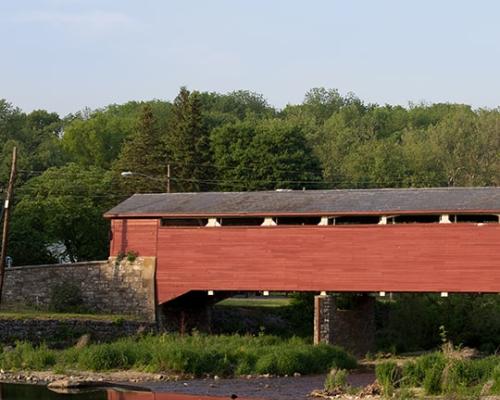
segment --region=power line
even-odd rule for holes
[[[389,179],[370,179],[372,178],[362,179],[324,180],[320,179],[316,180],[303,180],[283,179],[279,180],[265,179],[213,179],[181,178],[171,177],[170,179],[174,181],[193,182],[212,184],[221,184],[240,183],[244,184],[253,183],[285,183],[308,184],[329,184],[334,185],[341,184],[339,185],[348,184],[390,184],[401,183],[413,180],[413,175],[404,176],[398,175],[386,175]],[[161,179],[167,179],[167,175],[149,175],[148,177],[160,180]],[[55,178],[66,181],[67,177],[63,175]],[[427,181],[422,184],[426,185]],[[44,171],[38,171],[42,173]]]
[[[226,165],[223,166],[210,163],[191,163],[169,162],[170,165],[175,166],[186,166],[202,168],[211,168],[215,169],[219,171],[231,171],[235,169],[248,171],[255,172],[255,168],[247,166],[243,166],[239,165],[238,166]],[[322,172],[321,168],[313,170],[309,169],[304,169],[296,170],[285,168],[273,168],[268,169],[273,173],[290,173],[297,174],[301,173],[318,174]],[[24,172],[30,174],[42,174],[46,171],[40,170],[20,170],[20,172]],[[394,174],[390,173],[385,176],[390,176],[399,177],[399,174]],[[254,166],[262,166],[259,164],[255,163]],[[336,181],[332,183],[339,183]]]

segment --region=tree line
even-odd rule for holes
[[[191,91],[183,87],[173,102],[158,100],[112,105],[96,110],[86,109],[64,117],[41,109],[26,114],[5,100],[0,100],[0,188],[6,188],[12,147],[17,145],[19,152],[18,173],[12,222],[11,255],[16,265],[54,262],[62,259],[71,261],[101,259],[107,257],[108,225],[102,213],[135,192],[166,192],[168,164],[171,172],[171,191],[226,191],[271,190],[278,188],[307,189],[462,186],[498,186],[500,179],[500,109],[477,109],[461,104],[411,104],[407,107],[366,103],[352,94],[343,95],[334,89],[316,88],[307,92],[302,104],[289,104],[281,110],[271,106],[262,95],[246,91],[239,91],[226,94]],[[121,176],[123,171],[132,171],[132,176]]]

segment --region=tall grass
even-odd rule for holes
[[[251,336],[229,335],[214,336],[197,334],[189,336],[168,334],[156,336],[145,336],[137,338],[126,338],[111,343],[90,345],[82,349],[70,348],[62,350],[51,350],[44,346],[34,347],[28,343],[17,343],[14,349],[0,353],[0,368],[5,369],[25,369],[40,370],[53,368],[58,370],[71,369],[101,371],[133,369],[150,372],[171,372],[191,374],[197,376],[208,374],[227,376],[251,374],[272,374],[283,375],[298,372],[304,374],[325,372],[333,368],[353,369],[356,365],[356,360],[340,348],[327,345],[314,346],[299,338],[284,339],[273,336]]]
[[[377,380],[382,387],[384,396],[386,397],[390,397],[393,395],[395,388],[400,385],[401,377],[401,370],[395,362],[387,361],[377,365],[375,371]]]
[[[460,357],[459,353],[451,354],[444,352],[435,352],[404,363],[400,369],[401,375],[399,382],[402,388],[409,388],[422,387],[427,395],[459,395],[468,396],[477,395],[489,386],[491,394],[500,394],[500,356],[492,356],[480,359],[468,359]],[[377,377],[385,389],[384,381],[390,389],[392,370],[396,368],[395,363],[382,363],[377,368]]]

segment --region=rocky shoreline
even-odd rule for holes
[[[69,371],[66,373],[56,373],[52,371],[8,371],[0,370],[0,383],[22,383],[46,385],[55,382],[64,380],[74,382],[95,382],[132,383],[151,382],[174,381],[185,379],[192,379],[192,376],[158,374],[141,372],[127,371],[121,371],[101,373],[74,371]]]

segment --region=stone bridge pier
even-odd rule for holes
[[[353,297],[349,309],[338,309],[337,298],[331,295],[323,295],[315,296],[314,303],[314,344],[324,343],[338,345],[344,348],[357,356],[365,356],[367,352],[373,352],[375,349],[375,298],[366,294]]]

